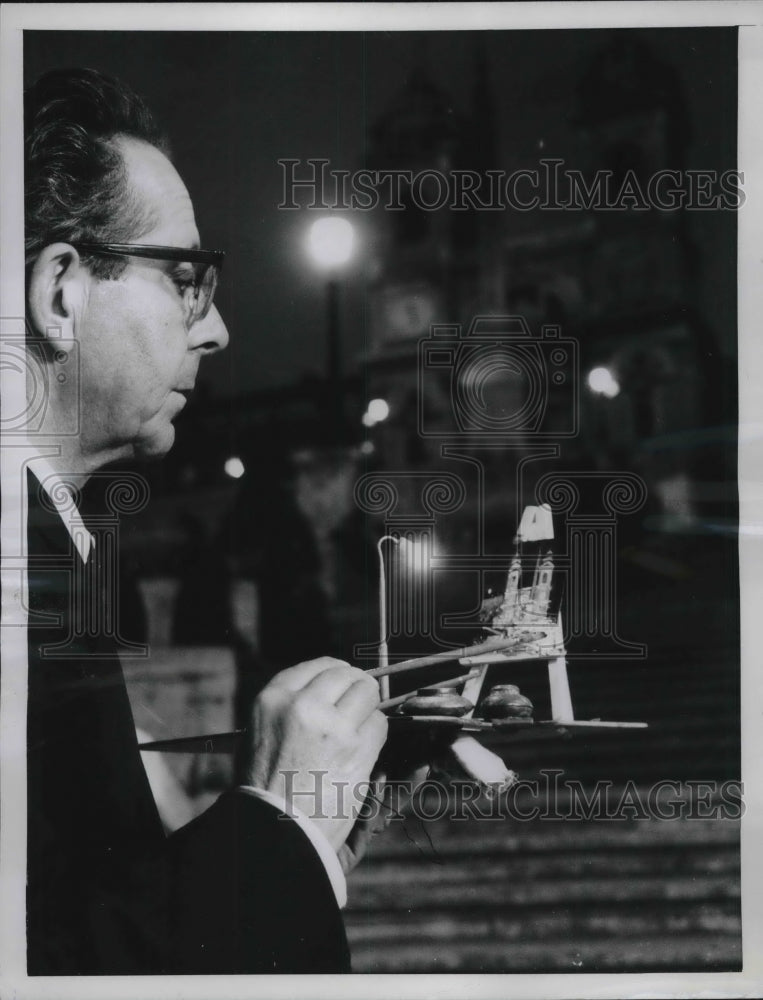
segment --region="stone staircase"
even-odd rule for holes
[[[441,820],[427,824],[435,856],[417,820],[393,821],[386,835],[377,839],[367,859],[349,878],[349,902],[346,918],[355,972],[555,972],[721,970],[741,967],[739,856],[739,823],[730,819],[564,821],[473,818],[465,821]]]
[[[541,816],[526,822],[511,815],[496,819],[438,819],[425,825],[416,819],[394,820],[350,878],[347,923],[356,972],[617,972],[734,970],[741,968],[739,810],[725,808],[720,791],[724,782],[739,780],[739,666],[732,635],[728,644],[691,644],[665,630],[663,644],[651,643],[649,658],[636,662],[572,661],[569,675],[577,717],[648,721],[649,730],[608,730],[567,740],[493,739],[491,745],[524,780],[561,784],[558,795],[541,796]],[[570,817],[568,782],[576,782],[590,798],[598,782],[609,782],[610,798],[617,802],[626,786],[645,804],[656,781],[680,782],[681,813],[676,819],[636,818],[626,810],[622,819],[548,818],[548,812]],[[536,702],[537,718],[549,717],[544,672],[529,666],[513,669],[511,679]],[[715,790],[708,806],[697,807],[690,782],[710,782]],[[693,794],[696,814],[715,818],[689,818]],[[544,769],[560,772],[555,780]]]

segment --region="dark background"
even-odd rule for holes
[[[175,162],[193,197],[203,245],[228,251],[218,302],[231,334],[230,349],[201,368],[216,394],[231,396],[252,388],[290,383],[306,372],[323,372],[323,282],[303,250],[304,235],[312,218],[310,211],[278,211],[283,184],[278,158],[330,158],[332,169],[356,170],[363,166],[370,126],[399,94],[410,71],[421,66],[451,100],[456,115],[469,110],[476,52],[484,51],[496,112],[497,168],[537,167],[540,157],[572,157],[576,146],[573,84],[592,55],[610,33],[603,30],[538,30],[521,32],[237,33],[83,32],[25,32],[25,80],[53,67],[87,65],[120,77],[145,97],[171,137]],[[734,169],[736,150],[736,34],[734,29],[628,29],[673,68],[687,104],[691,132],[686,168],[707,170]],[[690,224],[700,249],[703,276],[697,307],[717,335],[722,353],[735,358],[735,220],[730,212],[695,212]],[[346,368],[351,369],[368,345],[366,279],[374,264],[377,236],[367,227],[346,280],[347,296],[343,326]],[[521,233],[531,223],[522,213],[508,211],[504,220],[507,238]]]

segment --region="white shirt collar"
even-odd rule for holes
[[[46,457],[37,453],[26,464],[39,481],[62,520],[82,559],[86,564],[95,543],[93,536],[86,527],[77,506],[72,484],[67,481],[55,471]]]

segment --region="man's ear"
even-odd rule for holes
[[[56,243],[46,246],[40,253],[33,266],[30,278],[28,294],[29,319],[34,330],[43,338],[53,337],[65,340],[75,340],[76,329],[87,297],[87,284],[90,278],[88,270],[83,266],[78,253],[71,245],[64,243]]]

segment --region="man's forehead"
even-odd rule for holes
[[[185,185],[169,159],[157,148],[143,141],[123,136],[116,140],[123,155],[127,170],[129,186],[140,199],[153,220],[153,226],[149,232],[141,235],[141,240],[151,244],[174,246],[198,246],[199,239],[192,203]]]

